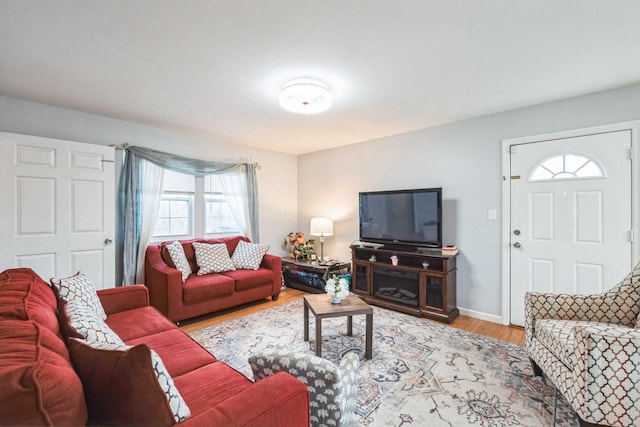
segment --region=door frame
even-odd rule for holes
[[[501,149],[502,161],[502,234],[501,238],[502,266],[502,305],[501,316],[503,325],[510,325],[511,259],[510,255],[511,223],[511,194],[510,190],[511,160],[510,147],[525,144],[611,132],[629,130],[631,134],[631,154],[632,158],[631,171],[631,184],[632,210],[631,214],[632,232],[632,263],[636,263],[640,252],[640,245],[638,220],[640,195],[639,169],[640,161],[638,150],[638,138],[640,134],[640,121],[626,122],[571,130],[503,140]]]

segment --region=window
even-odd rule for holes
[[[239,233],[240,231],[229,206],[225,198],[219,176],[215,175],[205,176],[205,234],[228,233]]]
[[[603,169],[593,160],[583,155],[575,154],[562,154],[547,159],[538,164],[533,170],[530,176],[530,181],[544,181],[589,178],[603,178],[604,174]]]
[[[152,237],[156,241],[175,239],[184,239],[225,234],[239,234],[239,229],[224,196],[219,177],[215,175],[204,177],[196,177],[164,169],[163,193],[161,197],[158,216]]]

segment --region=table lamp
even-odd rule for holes
[[[324,240],[324,236],[333,236],[333,222],[330,218],[324,217],[315,217],[311,218],[310,227],[310,234],[313,236],[319,236],[320,238],[321,251],[320,256],[320,261],[324,260],[323,250]]]

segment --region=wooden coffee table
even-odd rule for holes
[[[371,360],[372,356],[373,308],[352,293],[339,304],[332,304],[328,294],[304,295],[304,341],[309,341],[309,309],[314,314],[316,322],[316,355],[321,357],[322,331],[322,319],[334,317],[347,316],[347,335],[352,336],[352,315],[366,314],[366,339],[365,358]]]

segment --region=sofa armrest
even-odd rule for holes
[[[261,267],[276,271],[281,274],[281,258],[270,254],[265,254],[263,257],[261,264]]]
[[[138,284],[134,285],[98,290],[97,292],[98,296],[107,315],[140,307],[148,306],[149,302],[148,289],[143,285]]]
[[[525,295],[525,339],[528,348],[535,334],[535,320],[540,319],[569,320],[619,324],[629,326],[634,323],[637,313],[630,310],[622,311],[618,308],[628,302],[627,294],[631,291],[622,286],[615,292],[587,295],[578,295],[528,292]]]
[[[309,426],[309,393],[305,385],[288,374],[280,373],[256,382],[235,395],[180,423],[179,426],[190,427],[198,426],[207,427],[215,425],[222,426],[269,427],[288,427]]]
[[[640,330],[614,325],[599,324],[595,325],[580,325],[575,327],[575,353],[576,363],[573,369],[573,390],[576,396],[582,396],[579,400],[584,403],[583,414],[591,414],[590,419],[599,424],[614,425],[635,425],[637,410],[637,385],[640,380]],[[608,408],[603,415],[602,406]]]
[[[181,272],[177,269],[169,266],[165,263],[161,256],[158,246],[151,245],[146,249],[145,260],[145,285],[149,290],[151,305],[157,309],[164,315],[175,321],[177,320],[173,314],[171,308],[171,301],[178,305],[181,300],[182,287],[183,285]]]

